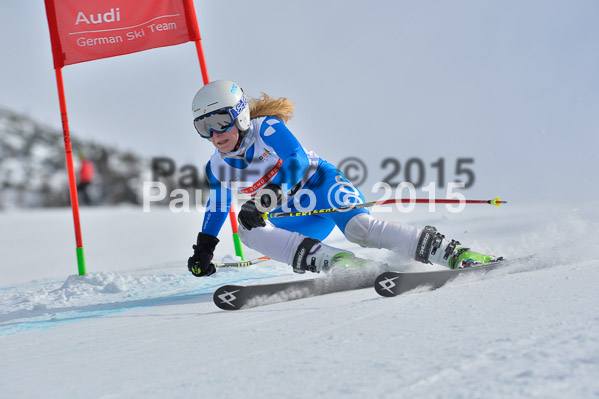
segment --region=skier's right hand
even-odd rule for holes
[[[242,206],[238,216],[238,221],[245,229],[250,230],[253,228],[264,227],[266,224],[263,216],[263,212],[267,213],[276,208],[281,202],[284,195],[281,187],[275,184],[269,184],[263,189],[254,198],[247,201]]]
[[[215,273],[216,269],[213,263],[211,262],[215,248],[219,241],[217,237],[199,232],[197,239],[197,245],[193,245],[194,253],[188,260],[188,269],[195,277],[209,276]]]

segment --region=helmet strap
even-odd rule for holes
[[[231,151],[232,152],[234,152],[238,150],[239,149],[247,131],[245,132],[239,132],[238,136],[238,140],[235,146]]]

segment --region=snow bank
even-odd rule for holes
[[[212,292],[223,283],[244,284],[311,277],[294,275],[288,266],[269,261],[245,268],[222,269],[209,278],[195,278],[185,271],[185,262],[197,230],[197,218],[154,211],[148,216],[128,208],[84,210],[83,219],[89,232],[89,275],[74,277],[74,253],[61,254],[64,237],[52,227],[63,217],[70,225],[69,212],[0,213],[0,223],[13,229],[0,231],[3,254],[0,285],[0,389],[5,397],[115,398],[214,397],[277,398],[345,397],[478,398],[533,397],[550,398],[599,396],[599,305],[598,212],[596,207],[527,207],[510,205],[499,209],[470,209],[459,215],[418,211],[407,215],[378,215],[418,225],[434,224],[445,234],[474,247],[510,258],[535,253],[533,261],[516,263],[485,276],[467,276],[433,292],[414,292],[394,298],[381,298],[371,288],[298,300],[233,312],[220,311],[212,302]],[[349,245],[337,231],[327,241],[377,261],[400,262],[392,253]],[[227,225],[218,248],[217,261],[234,253]],[[407,269],[427,267],[409,262]],[[26,251],[34,241],[36,251]]]

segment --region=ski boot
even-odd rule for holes
[[[334,267],[336,268],[341,267],[348,269],[361,268],[367,261],[356,257],[352,252],[346,251],[326,245],[319,241],[311,238],[305,238],[298,247],[294,256],[292,266],[295,273],[304,273],[307,271],[318,273],[323,272],[328,273]]]
[[[420,236],[416,250],[415,259],[420,262],[430,264],[434,263],[454,269],[458,269],[476,266],[492,262],[502,261],[503,257],[496,257],[475,252],[466,247],[462,247],[459,241],[453,240],[449,241],[445,239],[445,236],[438,232],[436,228],[432,226],[426,226]]]

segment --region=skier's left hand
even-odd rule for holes
[[[214,250],[219,241],[218,238],[208,234],[200,233],[199,232],[197,240],[197,245],[193,245],[194,253],[188,260],[188,269],[195,277],[209,276],[215,273],[216,269],[212,261]]]
[[[280,186],[273,184],[269,184],[256,195],[256,197],[243,204],[239,213],[238,218],[239,222],[245,229],[250,230],[253,228],[262,227],[266,225],[263,217],[263,213],[268,213],[281,203],[283,196],[283,192]]]

